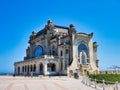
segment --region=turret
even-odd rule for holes
[[[35,39],[36,35],[36,32],[34,31],[32,31],[32,34],[30,36],[30,40],[31,40]]]
[[[73,46],[76,34],[76,30],[73,24],[70,24],[68,32],[70,39],[70,45],[71,43],[70,51],[71,49],[70,54],[70,63],[68,64],[72,64],[72,63],[74,59],[73,51],[74,52]]]
[[[98,61],[99,63],[97,52],[98,45],[97,42],[93,42],[93,48],[94,54],[94,58],[97,68],[98,66]]]
[[[47,25],[45,26],[47,30],[51,30],[54,26],[51,20],[48,20],[47,23]]]
[[[73,33],[74,35],[76,32],[75,28],[73,24],[70,24],[68,34],[69,32],[70,37]]]

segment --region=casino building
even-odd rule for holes
[[[34,76],[35,75],[73,75],[73,73],[77,71],[80,74],[78,75],[83,75],[88,73],[92,73],[95,74],[99,73],[98,63],[97,50],[98,45],[97,43],[92,41],[93,33],[88,34],[80,32],[77,32],[73,24],[69,24],[71,25],[69,27],[61,26],[53,24],[51,20],[48,20],[48,21],[44,28],[38,32],[33,31],[29,39],[29,45],[26,50],[26,55],[24,58],[24,60],[17,62],[14,63],[15,73],[17,75],[30,75],[32,72]]]

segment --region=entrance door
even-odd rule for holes
[[[40,63],[40,74],[43,74],[43,65],[44,64]]]
[[[48,63],[47,66],[47,71],[52,72],[56,71],[56,65],[53,63]]]

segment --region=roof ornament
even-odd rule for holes
[[[32,31],[32,35],[36,34],[36,32],[34,31]]]
[[[90,36],[92,39],[93,35],[93,32],[92,32],[87,36]]]
[[[74,25],[72,24],[70,24],[70,28],[74,28]]]
[[[54,26],[51,20],[48,20],[47,23],[46,28],[50,30],[54,27]]]
[[[48,20],[47,25],[49,26],[53,26],[53,24],[51,20]]]
[[[73,24],[70,24],[69,29],[70,31],[68,32],[73,33],[75,34],[76,32],[76,30]]]

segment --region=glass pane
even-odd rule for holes
[[[43,56],[42,55],[42,48],[40,47],[38,47],[35,52],[35,57]]]
[[[86,56],[82,55],[82,64],[85,64],[85,57]]]
[[[88,50],[86,46],[87,45],[81,44],[80,44],[78,48],[78,56],[82,50],[83,51],[86,52],[87,56],[88,54]]]

